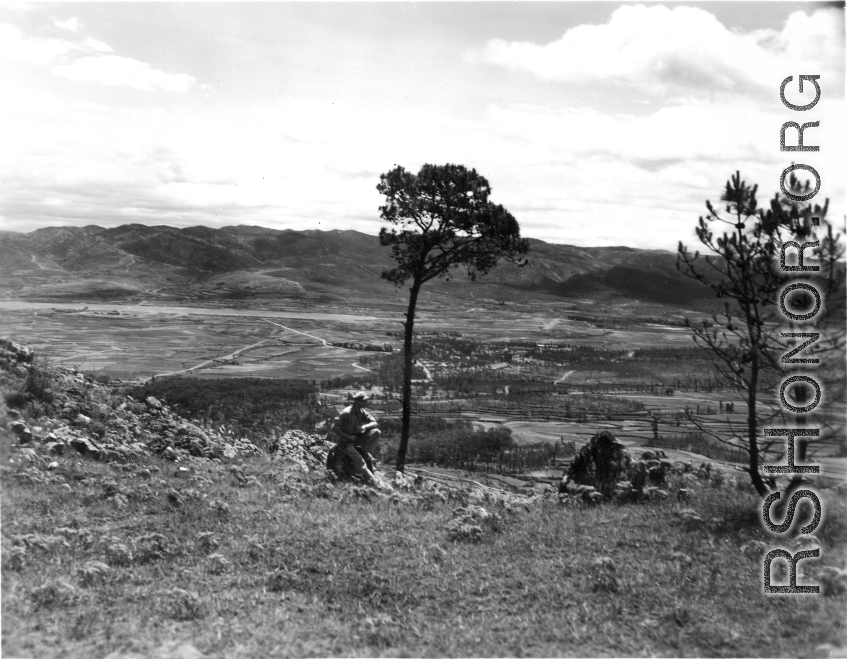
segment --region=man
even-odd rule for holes
[[[380,437],[380,433],[375,419],[364,407],[368,399],[367,395],[363,392],[358,392],[353,397],[352,404],[344,409],[335,419],[330,432],[335,437],[338,449],[350,458],[357,473],[369,484],[378,485],[377,481],[356,447],[360,447],[365,451],[373,455]]]

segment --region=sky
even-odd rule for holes
[[[793,163],[811,164],[821,176],[819,199],[830,198],[829,221],[843,228],[845,209],[845,36],[843,3],[765,2],[620,3],[616,2],[72,3],[29,4],[0,0],[0,194],[0,229],[27,232],[43,227],[128,224],[219,227],[242,224],[282,229],[352,229],[375,235],[380,230],[378,176],[399,165],[415,173],[424,164],[458,163],[475,169],[489,180],[493,199],[517,217],[523,237],[583,246],[617,245],[674,250],[679,240],[694,245],[694,228],[708,198],[717,202],[726,180],[737,170],[758,187],[760,204],[778,192],[781,171]],[[779,152],[780,125],[788,121],[821,123],[805,130],[805,144],[821,146],[819,152]],[[821,101],[809,111],[790,111],[779,99],[780,82],[794,75],[785,96],[798,106],[814,99],[814,86],[796,87],[800,75],[820,75]]]

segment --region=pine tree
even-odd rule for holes
[[[410,282],[409,300],[404,327],[403,409],[401,437],[397,458],[397,470],[402,472],[405,463],[409,434],[412,366],[412,341],[416,306],[422,285],[435,278],[449,279],[452,270],[463,269],[471,280],[486,274],[501,260],[524,265],[529,242],[520,238],[519,224],[506,209],[489,201],[490,187],[488,181],[473,169],[469,170],[461,165],[448,164],[441,166],[425,164],[416,175],[399,166],[380,177],[377,190],[386,197],[386,204],[380,207],[381,218],[393,226],[381,229],[380,244],[390,248],[396,267],[382,273],[382,277],[398,286]]]
[[[737,172],[726,185],[720,200],[726,203],[724,214],[719,213],[710,202],[705,202],[709,214],[699,218],[696,234],[699,242],[711,253],[701,258],[699,251],[692,254],[680,241],[677,266],[682,273],[707,285],[724,301],[724,310],[709,321],[696,326],[686,321],[693,332],[695,343],[712,351],[717,374],[741,394],[747,405],[746,429],[736,435],[748,453],[748,468],[753,486],[763,498],[770,492],[759,471],[761,455],[771,446],[762,436],[765,424],[786,421],[772,390],[786,370],[779,358],[792,346],[780,335],[786,328],[779,310],[778,297],[787,277],[779,269],[780,248],[788,241],[815,241],[815,217],[823,224],[828,205],[799,204],[777,194],[766,209],[759,208],[756,196],[757,186],[749,186]],[[830,226],[826,225],[826,233],[813,251],[813,261],[821,269],[815,273],[803,273],[831,303],[817,321],[818,326],[829,325],[843,313],[843,248]],[[844,352],[843,324],[829,334],[825,350]],[[792,175],[788,188],[797,192],[801,186]],[[725,226],[723,232],[714,232],[713,226]],[[801,394],[801,387],[794,386],[795,394]],[[806,251],[806,264],[813,262]]]

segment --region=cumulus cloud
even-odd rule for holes
[[[81,26],[78,18],[72,17],[66,21],[62,21],[54,19],[53,21],[53,25],[58,28],[62,30],[66,30],[75,33],[75,34],[79,32]]]
[[[747,180],[760,184],[763,200],[778,189],[777,175],[792,160],[779,151],[779,125],[795,117],[778,102],[779,83],[786,75],[830,70],[844,60],[830,53],[844,38],[826,12],[792,14],[783,30],[762,30],[741,34],[728,30],[706,12],[692,7],[623,7],[605,25],[574,28],[553,46],[527,44],[523,51],[506,42],[499,52],[491,43],[485,53],[504,57],[500,64],[536,74],[525,76],[533,103],[506,103],[495,93],[481,112],[455,114],[394,99],[395,105],[301,97],[255,96],[233,103],[223,87],[215,103],[197,103],[192,94],[166,98],[168,104],[122,102],[108,105],[107,96],[67,95],[64,85],[32,85],[13,80],[7,91],[16,103],[0,105],[0,181],[4,182],[0,218],[4,228],[30,229],[40,225],[137,222],[215,226],[243,223],[282,227],[351,228],[375,232],[379,229],[377,177],[398,163],[415,172],[424,162],[458,162],[478,169],[492,184],[495,200],[516,214],[524,234],[556,242],[588,245],[621,244],[672,249],[680,237],[688,242],[705,198],[714,200],[726,178],[739,168]],[[85,35],[84,24],[76,31],[48,26],[43,38],[30,38],[13,26],[0,26],[0,49],[64,78],[148,90],[205,90],[189,76],[161,72]],[[809,121],[821,119],[821,127],[806,131],[806,143],[825,145],[806,162],[819,168],[824,180],[822,194],[833,198],[832,216],[843,213],[844,131],[844,104],[831,77],[822,80],[825,98]],[[653,21],[689,36],[696,26],[715,42],[708,47],[702,37],[659,39]],[[566,81],[576,89],[567,103],[555,103],[546,81]],[[780,77],[764,92],[754,78],[770,65]],[[600,81],[609,93],[599,102],[578,83]],[[780,63],[789,58],[815,64],[815,69],[785,71]],[[493,90],[506,75],[501,67],[490,67]],[[694,93],[703,90],[723,90],[719,99]],[[749,53],[744,67],[732,59]]]
[[[125,86],[146,91],[161,91],[184,92],[196,87],[197,81],[193,76],[180,73],[169,73],[153,68],[150,64],[128,57],[113,54],[113,49],[107,44],[91,37],[70,39],[64,36],[47,38],[28,36],[16,26],[7,23],[0,25],[0,60],[35,64],[49,68],[53,74],[66,79],[83,82],[93,82],[105,85]],[[54,26],[62,32],[79,33],[81,26],[76,17],[63,22],[54,20]]]
[[[543,79],[586,85],[600,81],[638,87],[652,93],[703,90],[711,94],[718,92],[747,93],[751,90],[770,89],[776,77],[785,75],[786,66],[824,65],[833,75],[843,74],[844,33],[840,9],[823,9],[809,16],[799,11],[790,17],[781,31],[757,30],[746,33],[728,29],[706,10],[685,6],[669,7],[621,6],[604,25],[581,25],[567,31],[559,40],[543,45],[527,42],[513,42],[497,39],[489,41],[482,53],[473,56],[518,71],[527,71]]]
[[[808,120],[821,120],[808,144],[825,145],[810,161],[822,173],[827,196],[835,199],[834,212],[843,213],[844,131],[844,35],[842,11],[831,9],[791,14],[781,30],[733,31],[706,11],[695,7],[623,6],[604,25],[582,25],[569,30],[557,41],[546,44],[492,40],[476,58],[519,72],[527,72],[542,83],[567,83],[573,93],[568,104],[491,104],[487,118],[492,134],[508,144],[512,162],[507,203],[530,214],[534,222],[553,224],[556,218],[604,216],[603,230],[612,236],[633,235],[626,222],[637,223],[656,237],[688,231],[705,198],[718,192],[722,182],[737,169],[768,196],[778,190],[778,174],[792,160],[779,151],[779,126],[790,119],[778,98],[779,83],[790,73],[796,77],[790,98],[808,103],[810,94],[797,95],[796,76],[801,73],[819,74],[826,99]],[[607,89],[604,101],[587,89]],[[621,105],[607,99],[626,100]]]
[[[52,70],[54,74],[71,80],[93,82],[109,85],[122,85],[146,91],[159,90],[181,92],[186,91],[196,84],[195,78],[186,74],[170,74],[154,69],[150,65],[131,58],[109,55],[87,56],[76,59],[71,64],[55,66]]]
[[[64,39],[50,38],[27,38],[20,29],[10,23],[0,24],[0,61],[31,63],[47,67],[82,51],[82,45]]]

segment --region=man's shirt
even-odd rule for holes
[[[354,412],[352,405],[345,408],[334,421],[333,428],[350,435],[355,435],[360,432],[360,427],[367,424],[376,422],[375,418],[366,410],[362,407],[358,412]]]

